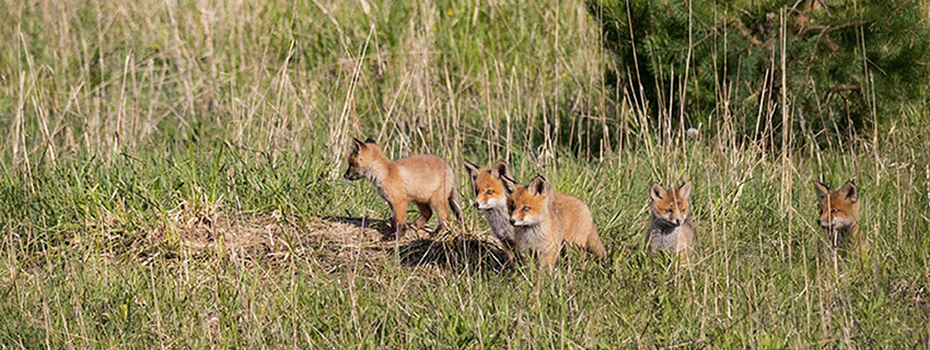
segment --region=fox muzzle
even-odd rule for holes
[[[348,180],[350,181],[354,181],[360,179],[361,177],[359,173],[357,172],[347,171],[344,175],[343,177]]]

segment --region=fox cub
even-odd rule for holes
[[[601,259],[606,258],[606,251],[599,237],[589,208],[579,199],[568,195],[555,192],[542,176],[535,176],[527,186],[516,185],[508,201],[510,216],[510,222],[513,226],[517,247],[522,251],[534,251],[540,260],[540,266],[552,269],[564,242],[583,248]]]
[[[477,209],[483,211],[492,230],[493,236],[499,239],[511,252],[515,246],[514,229],[510,222],[510,217],[507,209],[508,191],[513,191],[514,181],[509,174],[507,165],[502,162],[498,162],[489,169],[465,161],[465,166],[472,181],[475,198],[474,204]]]
[[[385,199],[392,208],[395,238],[401,236],[406,229],[406,213],[409,202],[413,202],[418,207],[420,216],[414,221],[414,227],[418,229],[423,227],[431,217],[434,211],[438,214],[439,224],[435,232],[441,232],[449,219],[449,209],[461,220],[461,211],[455,176],[449,165],[441,158],[431,155],[416,155],[394,161],[387,158],[375,141],[369,138],[364,142],[354,138],[354,149],[348,158],[348,167],[343,178],[353,181],[365,178],[372,183],[381,197]]]
[[[691,187],[690,181],[677,188],[664,188],[658,183],[653,184],[650,190],[650,202],[652,221],[649,231],[649,245],[651,253],[656,253],[660,250],[677,254],[683,259],[687,258],[689,252],[694,249],[695,241],[694,229],[688,217],[689,209],[689,198]]]
[[[820,213],[818,222],[822,228],[826,229],[833,247],[837,248],[843,246],[848,241],[853,248],[868,249],[868,243],[863,236],[859,233],[858,226],[860,216],[857,186],[853,182],[848,181],[837,190],[817,181],[814,184],[818,192]]]

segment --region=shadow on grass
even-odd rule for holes
[[[402,237],[394,237],[394,231],[390,221],[365,217],[334,216],[321,218],[327,222],[351,226],[365,230],[350,229],[341,231],[335,227],[328,228],[327,232],[334,233],[339,237],[353,237],[349,241],[366,242],[359,251],[369,254],[381,254],[392,252],[396,249],[403,265],[413,267],[430,265],[454,272],[491,272],[504,273],[512,270],[515,264],[513,256],[497,241],[487,236],[473,236],[466,234],[455,235],[451,237],[447,235],[425,238],[430,233],[425,230],[408,230]],[[380,235],[380,240],[373,236]]]
[[[466,271],[473,272],[491,272],[506,273],[512,271],[514,266],[514,258],[494,241],[484,238],[463,236],[459,236],[447,240],[417,239],[405,244],[400,247],[401,262],[405,265],[410,266],[434,265],[440,268],[458,272]]]

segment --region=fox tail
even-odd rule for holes
[[[456,218],[460,221],[462,220],[462,209],[460,205],[460,196],[458,192],[454,186],[450,192],[448,201],[451,209]]]
[[[605,248],[602,242],[596,233],[589,236],[587,241],[586,247],[588,251],[600,259],[604,259],[608,256]]]

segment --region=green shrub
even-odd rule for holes
[[[641,84],[650,117],[670,116],[676,126],[680,118],[679,86],[684,81],[687,89],[683,119],[688,126],[702,124],[712,128],[723,112],[722,100],[729,100],[729,113],[735,117],[742,132],[755,132],[756,119],[774,113],[773,125],[780,130],[781,63],[781,29],[785,31],[786,79],[789,111],[798,127],[825,135],[852,133],[870,124],[874,117],[879,121],[891,119],[902,110],[927,101],[928,53],[930,46],[930,27],[919,1],[896,1],[874,0],[853,1],[793,0],[746,1],[735,0],[708,2],[677,0],[591,0],[588,11],[601,23],[606,48],[614,54],[616,64],[608,71],[607,82],[627,88]],[[690,43],[692,49],[688,74],[684,76]],[[668,103],[670,90],[674,90],[671,108]],[[780,22],[782,9],[786,17],[784,27]],[[758,113],[761,102],[765,108],[763,113]],[[692,37],[689,41],[689,17]]]

